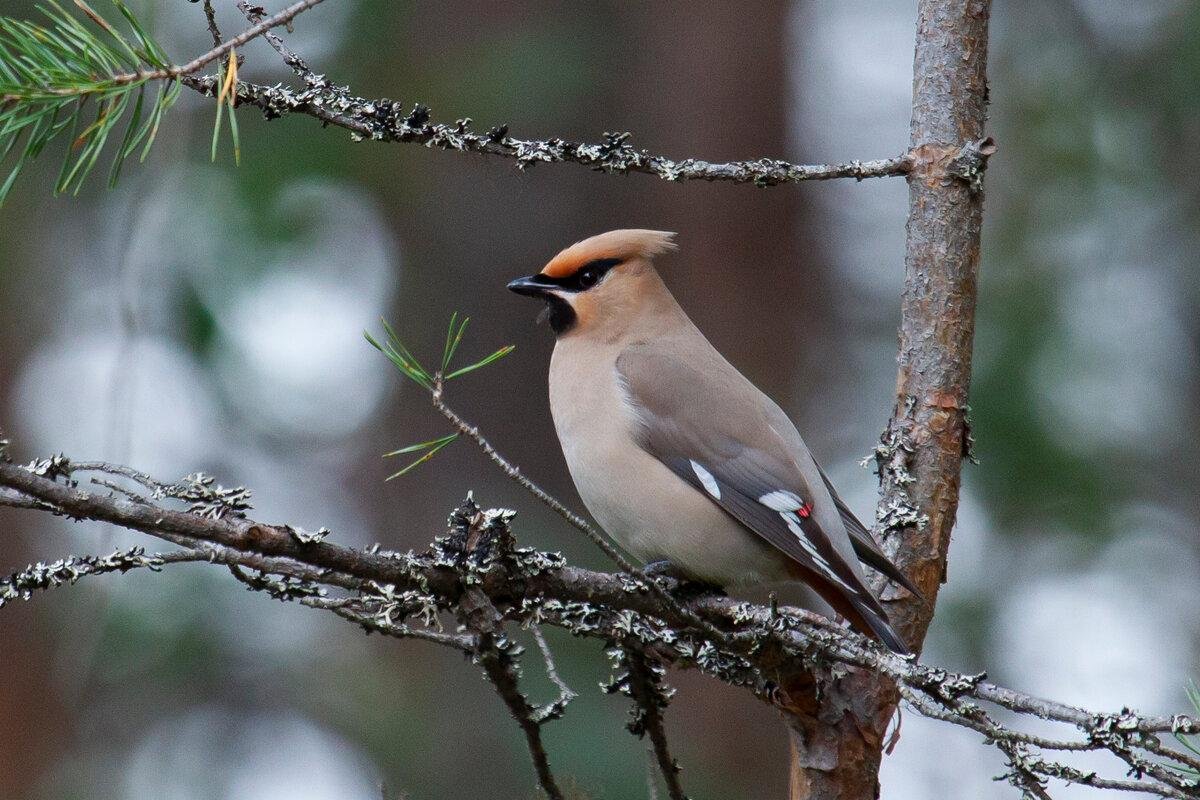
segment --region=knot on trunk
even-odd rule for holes
[[[909,174],[911,178],[925,181],[929,186],[944,185],[951,180],[960,180],[966,183],[972,195],[982,190],[982,181],[989,157],[996,152],[997,147],[991,136],[980,139],[969,141],[964,144],[924,143],[909,151]]]

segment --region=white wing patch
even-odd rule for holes
[[[784,490],[776,490],[763,495],[757,499],[759,503],[773,510],[781,513],[788,512],[794,512],[800,509],[804,504],[800,497],[792,492]]]
[[[803,531],[798,521],[792,512],[780,511],[780,515],[784,520],[791,532],[796,536],[803,548],[813,559],[819,570],[829,579],[842,586],[853,594],[858,594],[856,590],[835,573],[828,561],[819,553]]]
[[[707,492],[715,499],[719,500],[721,496],[720,488],[714,476],[704,467],[695,460],[690,460],[690,464],[695,474]]]

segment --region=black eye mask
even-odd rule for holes
[[[593,287],[606,275],[608,271],[622,263],[622,259],[614,258],[603,258],[594,260],[586,263],[570,275],[562,278],[551,278],[544,276],[538,276],[547,284],[551,284],[570,292],[576,293],[584,291]]]
[[[611,269],[624,262],[622,258],[602,258],[587,262],[569,276],[559,277],[549,276],[541,273],[512,281],[507,288],[518,293],[543,299],[548,307],[538,316],[538,321],[548,320],[556,335],[560,335],[572,328],[577,321],[577,315],[569,303],[554,292],[559,290],[575,294],[586,291],[598,284]]]

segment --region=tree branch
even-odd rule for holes
[[[624,647],[620,648],[620,662],[627,672],[611,684],[608,691],[621,691],[627,694],[634,700],[635,708],[631,713],[633,718],[628,727],[633,734],[639,737],[649,735],[654,756],[667,787],[668,794],[671,800],[688,800],[683,791],[679,776],[680,768],[670,753],[664,726],[663,713],[675,690],[662,685],[665,668],[651,661],[636,646]]]
[[[286,65],[290,67],[298,77],[305,80],[310,86],[320,81],[315,76],[305,60],[294,51],[277,35],[272,30],[264,31],[264,37],[271,46],[281,57]],[[235,5],[251,23],[261,23],[265,17],[261,7],[252,6],[247,0],[236,0]]]
[[[543,657],[547,676],[559,691],[559,697],[555,700],[538,709],[535,715],[535,720],[540,723],[552,719],[560,718],[564,713],[569,703],[579,695],[568,686],[558,674],[553,655],[548,643],[539,626],[532,626],[531,631],[537,645]]]
[[[132,550],[103,559],[77,558],[23,570],[1,585],[8,600],[72,581],[71,576],[119,571],[126,565],[152,567],[177,560],[233,565],[235,577],[258,592],[335,613],[369,630],[404,638],[416,638],[476,654],[512,711],[516,688],[505,662],[514,655],[502,630],[503,624],[554,625],[580,636],[637,648],[674,667],[696,669],[778,706],[788,704],[780,683],[796,663],[825,676],[838,674],[840,663],[894,680],[916,712],[974,730],[1005,753],[1024,790],[1033,792],[1029,778],[1065,780],[1105,789],[1121,788],[1173,798],[1200,796],[1192,755],[1163,745],[1158,734],[1200,735],[1200,721],[1187,716],[1149,717],[1127,710],[1108,715],[1026,695],[988,682],[984,675],[961,675],[905,660],[822,617],[798,609],[760,606],[710,594],[683,602],[685,617],[662,601],[644,581],[567,566],[559,555],[516,546],[509,528],[512,511],[482,511],[470,501],[452,515],[450,533],[422,554],[348,549],[286,525],[271,525],[246,518],[245,489],[224,489],[205,476],[164,484],[135,469],[98,462],[74,462],[61,456],[22,466],[0,461],[0,497],[22,507],[116,524],[188,547],[183,553],[151,556]],[[1044,758],[1039,750],[1103,750],[1127,761],[1136,780],[1105,779]],[[978,702],[1068,725],[1076,737],[1040,738],[994,721]],[[156,500],[82,489],[76,478],[85,468],[134,480]],[[526,734],[541,777],[546,769],[529,729],[557,716],[533,707],[523,698],[514,713]],[[476,628],[470,636],[442,633],[437,624],[441,613],[464,614],[491,637],[481,642]],[[713,640],[690,619],[702,618],[723,632],[723,641]],[[662,739],[654,745],[660,765],[673,763]],[[471,608],[484,609],[491,624],[469,616]],[[847,678],[831,678],[825,689],[838,689]],[[182,503],[189,511],[163,507],[159,502]],[[342,594],[328,597],[325,587]]]
[[[207,26],[215,48],[222,44],[222,37],[216,19],[215,9],[212,4],[212,0],[203,0],[203,10],[205,14]],[[250,20],[257,23],[260,20]]]
[[[75,124],[89,101],[103,108],[98,124],[85,127],[85,135],[68,150],[56,191],[79,188],[122,119],[129,130],[115,151],[109,183],[115,183],[122,163],[139,147],[144,157],[157,136],[162,117],[174,103],[182,86],[219,99],[217,129],[226,104],[257,106],[269,120],[294,112],[349,131],[356,140],[405,142],[508,159],[522,169],[541,163],[573,163],[610,174],[645,173],[671,182],[698,180],[773,185],[803,181],[906,175],[913,167],[914,155],[908,152],[892,158],[821,165],[803,165],[771,158],[715,163],[693,158],[675,160],[630,146],[630,133],[606,133],[599,143],[568,142],[558,138],[520,139],[508,135],[507,124],[476,133],[466,117],[450,124],[432,123],[429,109],[418,103],[406,111],[398,101],[364,98],[314,72],[305,60],[272,31],[323,0],[302,0],[269,17],[246,0],[235,2],[253,26],[223,42],[211,1],[203,5],[214,47],[183,64],[174,63],[131,14],[122,7],[138,47],[133,47],[114,26],[80,1],[80,9],[109,35],[98,37],[61,10],[45,9],[50,28],[0,17],[0,40],[21,57],[0,83],[0,100],[5,104],[9,123],[0,133],[0,149],[13,152],[19,139],[26,143],[16,150],[13,179],[44,146]],[[259,36],[265,38],[304,84],[303,88],[242,82],[229,55]],[[146,117],[138,114],[147,85],[162,83]],[[198,74],[204,67],[224,59],[225,67],[210,75]],[[12,178],[0,187],[0,202],[11,188]],[[67,115],[68,124],[58,124],[58,114]]]
[[[607,539],[584,520],[520,472],[519,468],[503,457],[480,432],[478,428],[464,420],[444,402],[444,386],[442,376],[437,374],[431,396],[435,409],[447,419],[459,433],[464,435],[479,447],[490,460],[507,476],[574,527],[582,532],[629,576],[642,582],[665,604],[676,614],[686,618],[713,638],[725,644],[725,634],[684,608],[657,583],[626,559]]]
[[[477,588],[468,588],[460,605],[459,617],[465,627],[474,632],[473,655],[521,728],[534,764],[539,784],[550,800],[563,800],[563,795],[553,775],[541,735],[541,724],[546,720],[519,689],[519,669],[517,659],[522,649],[504,633],[500,614],[486,595]]]
[[[910,153],[891,158],[823,165],[802,165],[772,158],[716,163],[693,158],[675,160],[631,147],[629,133],[606,133],[601,144],[570,142],[560,139],[526,140],[508,136],[508,125],[495,126],[483,134],[470,131],[471,119],[459,119],[452,125],[431,122],[430,110],[419,102],[406,112],[401,102],[361,97],[313,72],[306,61],[270,30],[263,30],[264,37],[307,87],[303,90],[238,81],[235,90],[236,104],[258,107],[269,120],[293,113],[314,117],[324,123],[350,131],[356,140],[403,142],[515,160],[520,170],[540,163],[575,163],[604,173],[643,173],[673,182],[697,180],[753,184],[762,187],[798,182],[847,178],[862,179],[906,175],[913,166]],[[216,97],[220,90],[220,76],[197,77],[185,67],[180,74],[185,85],[198,92]],[[258,28],[269,22],[245,0],[237,0],[237,8]]]
[[[173,65],[154,70],[116,73],[106,80],[115,85],[139,83],[146,81],[172,80],[192,75],[233,51],[274,28],[288,24],[301,13],[323,2],[323,0],[300,0],[277,13],[262,20],[233,38],[221,43],[216,43],[213,48],[182,65]],[[91,18],[103,27],[108,28],[108,24],[85,9]],[[210,28],[215,40],[219,37],[214,21]]]
[[[771,158],[715,163],[693,158],[676,160],[630,146],[631,133],[606,133],[599,143],[572,142],[556,138],[540,140],[511,137],[505,124],[481,133],[471,130],[471,120],[467,117],[450,124],[432,122],[429,108],[417,102],[407,111],[399,101],[362,98],[351,93],[347,87],[335,86],[322,76],[315,76],[306,90],[238,82],[235,103],[259,108],[268,120],[293,113],[313,117],[328,125],[348,130],[356,140],[423,144],[428,147],[514,160],[520,170],[540,164],[574,163],[600,172],[620,174],[643,173],[671,182],[696,181],[743,183],[763,187],[802,182],[846,178],[861,179],[907,175],[912,165],[908,153],[890,158],[819,165],[804,165]],[[184,85],[205,95],[216,97],[221,87],[217,76],[183,78]]]
[[[126,550],[117,550],[105,557],[91,556],[72,556],[49,563],[38,562],[12,574],[0,583],[0,608],[16,600],[29,600],[34,593],[73,584],[83,577],[117,572],[122,573],[137,569],[160,570],[166,564],[208,560],[208,553],[190,550],[146,555],[144,547],[137,546]],[[16,507],[37,508],[36,502]]]

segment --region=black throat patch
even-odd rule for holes
[[[569,276],[553,278],[539,276],[545,283],[559,287],[576,295],[591,288],[613,268],[624,262],[621,258],[603,258],[591,261],[583,265]],[[577,315],[569,303],[557,295],[547,293],[544,298],[547,304],[546,317],[556,336],[560,336],[574,327],[578,320]]]
[[[546,295],[545,299],[547,306],[542,315],[549,323],[556,336],[560,336],[574,327],[577,321],[577,315],[571,306],[566,300],[554,295]]]

